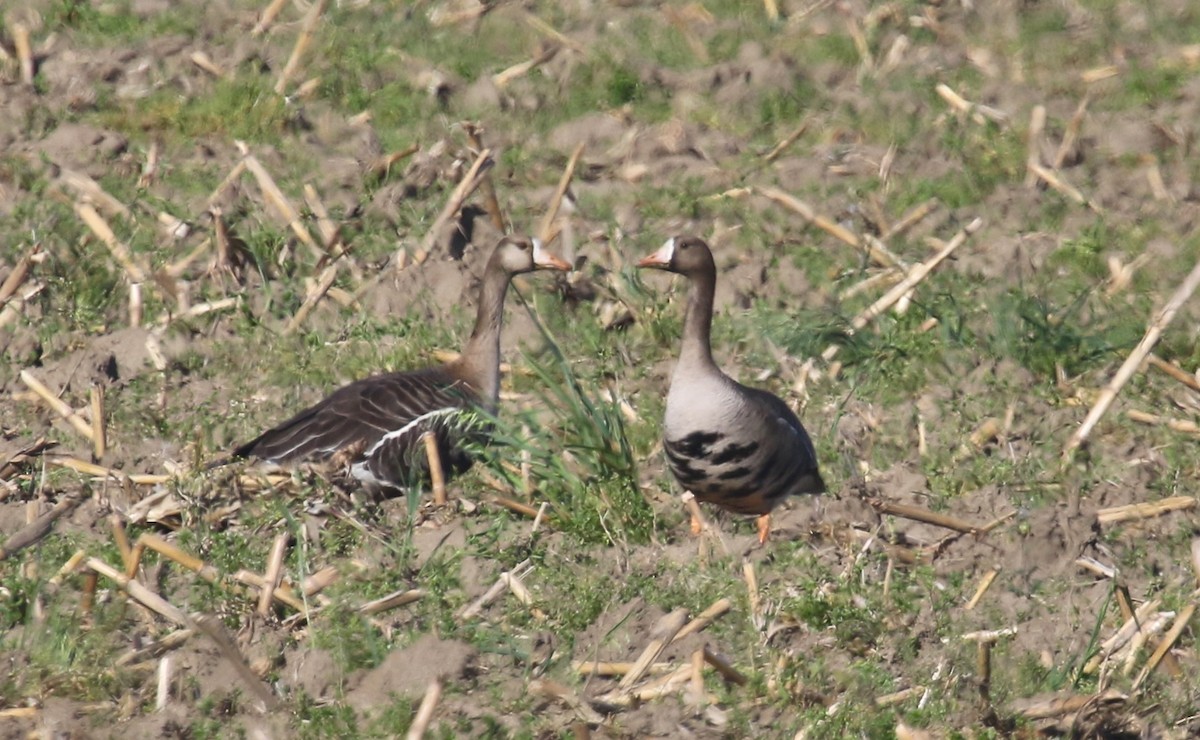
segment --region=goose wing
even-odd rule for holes
[[[817,466],[815,449],[810,437],[799,418],[783,400],[768,391],[742,385],[743,390],[752,401],[758,405],[771,424],[777,426],[783,433],[782,447],[791,447],[807,466],[815,470]]]
[[[459,410],[474,403],[474,392],[462,381],[439,367],[419,371],[376,375],[344,386],[319,402],[234,450],[233,457],[254,457],[277,463],[327,459],[342,450],[356,446],[377,454],[385,449],[393,449],[398,440],[410,438],[415,433],[418,438],[425,424],[452,410]]]
[[[746,396],[762,411],[765,426],[769,431],[766,437],[773,437],[773,451],[765,467],[774,468],[777,474],[768,476],[778,481],[775,485],[784,484],[789,494],[812,493],[822,493],[827,489],[820,475],[815,449],[812,440],[798,417],[783,400],[771,393],[761,389],[743,386]],[[791,485],[787,486],[784,482],[791,480]]]

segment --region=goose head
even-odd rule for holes
[[[513,236],[506,236],[497,245],[490,260],[490,264],[499,266],[506,274],[513,275],[531,272],[544,269],[567,271],[571,269],[571,265],[546,249],[541,240],[535,237]]]
[[[695,236],[677,236],[669,238],[658,250],[638,261],[638,267],[660,269],[690,277],[698,274],[715,272],[715,265],[710,249],[703,239]]]

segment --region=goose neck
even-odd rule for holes
[[[498,399],[499,385],[500,338],[505,298],[511,277],[503,269],[489,269],[484,276],[480,294],[477,316],[473,330],[463,350],[461,360],[464,378],[476,389],[485,405],[494,405]]]
[[[707,271],[690,277],[687,306],[684,321],[680,364],[686,367],[715,367],[711,351],[711,328],[715,287],[715,275]]]

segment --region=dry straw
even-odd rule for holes
[[[59,501],[50,511],[32,520],[24,527],[11,536],[0,548],[0,562],[16,553],[38,542],[51,531],[56,521],[76,508],[81,502],[80,498],[73,496],[68,496]]]
[[[605,717],[582,701],[576,693],[569,688],[553,681],[542,679],[535,679],[529,683],[528,689],[529,693],[538,696],[542,696],[559,701],[569,708],[584,722],[595,725],[604,724]]]
[[[458,616],[459,621],[464,621],[478,615],[488,605],[508,589],[511,582],[510,575],[515,574],[519,576],[532,570],[531,560],[526,559],[509,571],[502,572],[496,582],[482,595],[460,612]]]
[[[271,25],[287,3],[287,0],[272,0],[264,10],[259,20],[251,31],[251,36],[257,36],[263,34]]]
[[[220,79],[226,77],[227,72],[219,66],[203,51],[193,51],[189,58],[197,67],[216,78]]]
[[[721,598],[716,601],[695,618],[682,627],[671,641],[677,641],[689,635],[702,631],[732,608],[732,602],[727,598]]]
[[[570,156],[550,201],[549,206],[536,232],[539,238],[545,243],[550,243],[557,234],[555,230],[555,222],[579,161],[586,145],[582,142],[575,148]]]
[[[24,253],[0,286],[0,306],[8,301],[27,279],[35,262],[41,262],[41,243],[32,245],[29,250]]]
[[[911,268],[904,279],[852,320],[849,332],[852,333],[860,330],[892,306],[928,275],[943,261],[966,242],[967,238],[981,228],[983,223],[982,219],[976,218],[960,231],[933,256],[926,261]],[[831,345],[821,355],[827,361],[831,361],[840,349],[838,345]]]
[[[1174,363],[1160,358],[1156,355],[1152,353],[1147,356],[1147,361],[1149,365],[1165,373],[1193,390],[1200,391],[1200,383],[1195,374],[1189,373],[1184,370]]]
[[[425,595],[424,591],[417,589],[402,589],[380,598],[364,603],[357,610],[364,615],[374,615],[421,600]]]
[[[256,180],[267,204],[273,207],[299,240],[311,248],[316,256],[320,257],[324,252],[301,221],[299,213],[283,193],[271,175],[255,156],[247,154],[241,161],[245,168],[249,170]]]
[[[807,222],[828,233],[835,238],[853,247],[863,250],[877,263],[885,267],[898,267],[903,264],[902,260],[880,243],[879,245],[867,244],[852,232],[826,216],[819,214],[812,206],[777,188],[767,186],[757,188],[757,192],[768,199],[785,207],[801,216]]]
[[[602,661],[576,661],[572,663],[572,668],[575,672],[585,676],[608,677],[624,676],[632,670],[635,663],[626,661],[622,662]],[[645,672],[649,675],[660,675],[673,669],[672,664],[665,662],[651,664]]]
[[[1200,284],[1200,262],[1197,262],[1189,274],[1154,318],[1143,337],[1101,393],[1084,421],[1067,442],[1063,452],[1063,460],[1069,460],[1075,451],[1086,441],[1092,430],[1107,411],[1120,391],[1150,354],[1154,346],[1174,318],[1179,309],[1187,302]]]
[[[122,572],[95,557],[90,557],[87,561],[87,568],[113,581],[128,595],[137,602],[178,625],[186,627],[193,626],[190,618],[182,611],[137,581],[130,578]]]
[[[67,187],[74,192],[78,201],[93,204],[107,213],[111,216],[119,216],[126,219],[131,219],[133,215],[129,207],[103,189],[94,179],[84,173],[64,168],[60,173],[57,182]]]
[[[534,69],[552,60],[557,54],[560,48],[556,45],[550,45],[545,48],[536,56],[530,59],[513,65],[492,76],[492,84],[501,91],[515,80],[526,75]]]
[[[641,679],[666,648],[683,628],[688,620],[687,609],[679,608],[661,618],[652,631],[652,637],[635,663],[634,667],[619,681],[619,691],[626,693]]]
[[[274,89],[276,94],[282,95],[287,88],[289,82],[299,68],[301,59],[311,43],[314,30],[327,5],[329,0],[316,0],[309,8],[304,18],[300,33],[297,38],[291,54],[279,77]]]
[[[1187,627],[1196,609],[1195,604],[1189,604],[1182,609],[1169,630],[1134,681],[1133,688],[1135,692],[1139,691],[1147,679],[1162,662],[1168,651],[1179,638]]]
[[[36,69],[29,29],[24,23],[18,22],[12,25],[11,34],[14,47],[19,63],[22,83],[28,87],[33,87]]]
[[[303,302],[296,312],[284,327],[282,333],[285,336],[292,334],[301,326],[315,306],[329,291],[336,279],[339,267],[337,262],[324,268],[314,285],[310,288]]]
[[[1200,425],[1190,420],[1172,418],[1131,409],[1125,412],[1126,417],[1133,421],[1144,424],[1158,426],[1165,426],[1173,431],[1189,434],[1200,434]]]
[[[99,461],[104,457],[107,447],[107,436],[105,420],[104,387],[100,386],[93,386],[90,390],[90,403],[92,428],[93,450],[94,458]]]
[[[972,610],[976,607],[995,580],[998,574],[998,570],[990,570],[984,576],[972,597],[963,608],[968,611]]]
[[[69,469],[92,476],[98,480],[114,480],[124,484],[128,483],[133,485],[146,486],[156,486],[172,480],[173,476],[161,474],[127,474],[120,470],[109,468],[68,456],[49,456],[45,459],[48,464]],[[164,497],[170,492],[163,492]]]
[[[1146,622],[1161,604],[1161,600],[1156,598],[1146,602],[1134,612],[1127,615],[1125,623],[1119,628],[1117,632],[1101,643],[1098,653],[1085,664],[1082,670],[1083,674],[1093,674],[1114,654],[1123,647],[1128,644],[1135,634],[1142,630]]]
[[[1198,499],[1188,496],[1174,496],[1156,502],[1138,503],[1107,508],[1097,511],[1097,520],[1100,525],[1107,525],[1126,521],[1150,518],[1176,511],[1189,510],[1196,507]]]
[[[431,225],[421,243],[415,260],[419,265],[429,258],[444,226],[460,209],[473,192],[482,184],[487,172],[494,165],[491,149],[483,149],[478,154],[471,167],[462,178]],[[406,249],[402,247],[395,255],[394,260],[400,270],[407,259]]]
[[[868,502],[880,514],[897,516],[964,533],[972,534],[981,531],[981,527],[972,523],[950,516],[937,513],[922,507],[885,501],[874,497]]]
[[[442,689],[440,681],[435,680],[429,684],[406,736],[406,740],[419,740],[424,737],[441,696]]]
[[[55,395],[31,373],[25,369],[18,374],[21,381],[32,391],[52,410],[65,420],[78,432],[90,442],[95,442],[95,431],[92,424],[86,421],[75,412],[70,406]]]
[[[582,54],[586,54],[588,50],[585,46],[562,33],[545,21],[531,12],[526,11],[524,16],[527,23],[530,27],[557,43],[571,50]]]
[[[243,682],[262,703],[265,710],[274,711],[280,707],[279,701],[270,688],[257,677],[242,654],[229,636],[219,619],[210,615],[198,615],[194,622],[195,627],[208,636],[217,646],[220,653],[233,668]]]
[[[274,592],[280,585],[283,573],[283,562],[286,555],[289,537],[288,533],[280,533],[274,540],[267,562],[264,579],[264,583],[260,593],[257,609],[258,615],[265,616],[269,614]]]
[[[1062,168],[1066,163],[1068,158],[1072,156],[1076,151],[1082,126],[1090,101],[1090,96],[1086,94],[1081,100],[1067,125],[1063,138],[1056,152],[1052,165],[1055,170]]]
[[[447,498],[444,474],[436,435],[430,431],[425,431],[421,437],[426,453],[432,488],[434,505],[440,507],[445,506]]]
[[[678,609],[660,618],[652,631],[650,640],[634,663],[582,662],[574,664],[575,671],[591,676],[622,676],[616,689],[594,699],[596,705],[610,708],[634,706],[642,702],[664,697],[690,687],[692,701],[702,705],[716,700],[704,691],[702,667],[705,663],[709,664],[728,682],[740,685],[747,682],[747,678],[733,666],[731,662],[719,653],[707,646],[692,652],[690,661],[680,666],[673,666],[658,660],[667,647],[689,635],[701,631],[731,608],[729,599],[720,599],[690,622],[685,609]],[[649,674],[659,676],[644,683],[638,683]]]
[[[947,85],[939,82],[935,89],[938,95],[958,113],[970,117],[972,121],[981,125],[990,121],[1001,126],[1007,125],[1009,117],[1004,111],[982,104],[970,102]]]
[[[1019,714],[1027,719],[1036,720],[1049,719],[1074,714],[1088,706],[1123,704],[1129,697],[1113,689],[1109,689],[1098,694],[1058,696],[1025,704],[1017,710]]]
[[[938,209],[940,203],[936,198],[932,198],[915,206],[889,227],[883,234],[881,239],[887,241],[896,236],[901,235],[907,232]]]
[[[149,273],[148,269],[136,261],[128,247],[117,239],[110,225],[96,210],[90,203],[82,202],[76,204],[75,209],[78,216],[96,235],[103,242],[119,265],[124,269],[132,283],[144,283]]]

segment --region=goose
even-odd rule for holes
[[[769,513],[789,495],[817,494],[825,491],[813,444],[801,422],[784,401],[769,392],[737,383],[714,363],[710,342],[714,295],[717,275],[712,253],[706,242],[696,236],[675,236],[638,262],[638,267],[659,269],[685,276],[689,283],[680,354],[671,376],[663,425],[663,444],[670,470],[684,490],[685,504],[693,498],[741,514],[756,515],[759,544],[766,543],[770,526]],[[692,508],[691,530],[697,534],[705,527]]]
[[[458,359],[435,367],[374,375],[343,386],[319,402],[234,449],[229,457],[209,467],[240,459],[252,458],[282,465],[306,461],[327,462],[338,468],[348,468],[349,476],[370,490],[390,492],[405,490],[419,478],[430,476],[423,434],[433,433],[445,480],[469,467],[472,459],[461,443],[480,433],[480,417],[495,415],[498,403],[500,376],[500,335],[505,297],[513,275],[544,269],[567,271],[572,266],[546,249],[538,238],[505,236],[498,242],[487,262],[482,281],[475,325]]]

